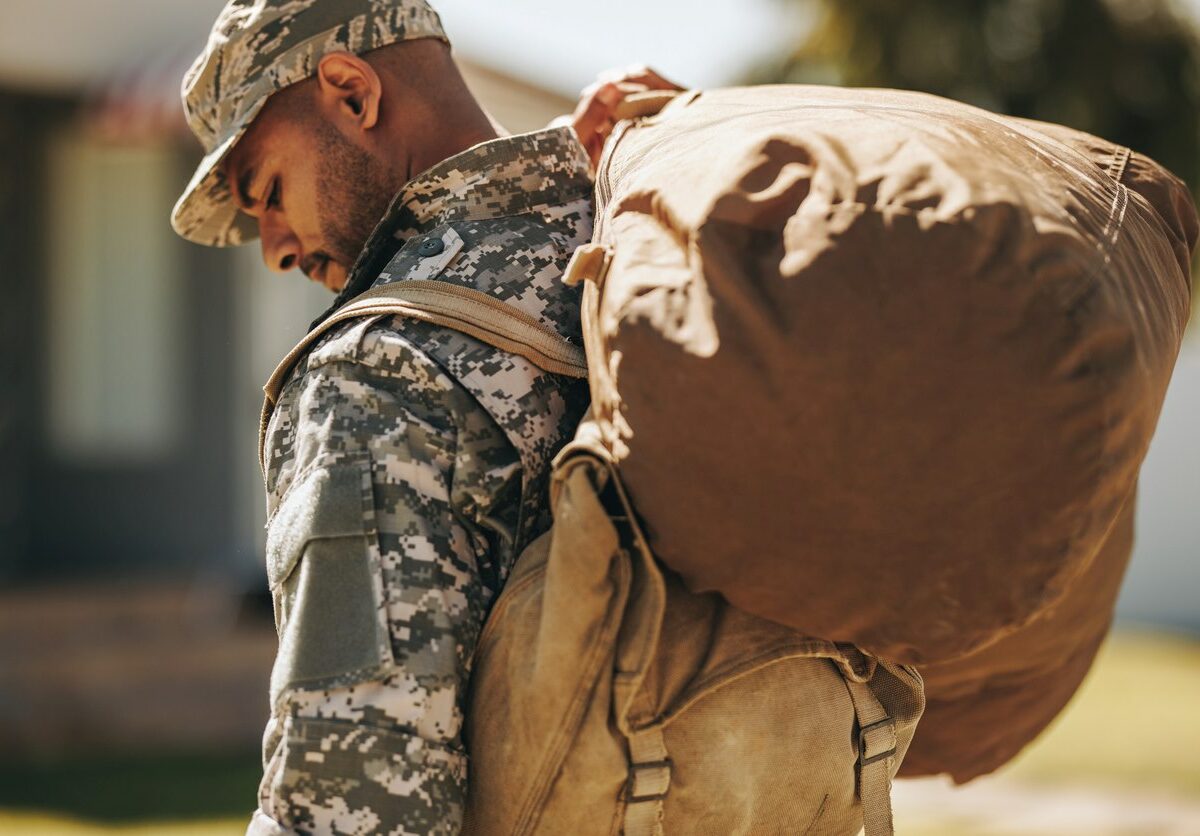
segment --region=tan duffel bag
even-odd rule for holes
[[[619,123],[598,166],[596,242],[575,258],[574,271],[600,288],[599,341],[588,349],[594,377],[593,408],[656,554],[697,592],[717,591],[746,611],[898,661],[921,665],[954,659],[991,644],[1055,606],[1096,554],[1125,503],[1150,440],[1189,313],[1189,242],[1126,179],[1132,164],[1194,228],[1194,211],[1185,188],[1169,173],[1111,144],[1104,165],[1036,125],[920,93],[799,86],[763,86],[682,93],[656,114]]]
[[[598,170],[597,235],[568,268],[599,300],[599,333],[589,347],[596,417],[658,556],[698,592],[717,591],[745,610],[892,659],[921,665],[928,705],[902,773],[948,772],[961,781],[997,768],[1039,733],[1074,694],[1106,633],[1131,546],[1135,479],[1150,440],[1188,316],[1197,213],[1184,183],[1142,155],[1077,130],[996,115],[932,96],[897,91],[779,86],[682,93],[641,97],[615,131]]]
[[[1003,766],[1052,721],[1074,694],[1087,673],[1106,634],[1133,545],[1137,491],[1135,483],[1096,554],[1071,581],[1058,603],[1040,612],[1025,625],[973,654],[923,667],[927,698],[925,717],[902,766],[902,775],[920,775],[947,772],[960,783]],[[1186,274],[1200,228],[1192,201],[1184,185],[1148,158],[1088,134],[1054,125],[1029,122],[1029,126],[1049,134],[1091,159],[1098,170],[1107,173],[1145,201],[1161,221],[1161,233],[1174,249],[1182,276]],[[1176,279],[1169,274],[1162,279],[1169,283]]]

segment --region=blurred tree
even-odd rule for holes
[[[1179,175],[1200,195],[1200,38],[1192,24],[1177,13],[1169,0],[954,0],[780,0],[816,6],[816,23],[806,41],[793,53],[759,70],[754,82],[800,82],[915,89],[946,96],[996,111],[1069,125],[1124,144],[1153,157]]]

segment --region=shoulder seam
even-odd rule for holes
[[[400,379],[408,376],[380,365],[381,359],[364,350],[363,340],[369,332],[376,331],[394,337],[413,358],[424,366],[434,368],[438,373],[447,377],[452,382],[448,389],[461,388],[459,383],[440,363],[400,330],[385,327],[379,322],[395,320],[399,315],[379,314],[362,318],[371,320],[362,330],[352,350],[331,356],[314,356],[317,352],[317,346],[304,357],[303,369],[299,369],[288,382],[288,386],[294,385],[304,378],[310,370],[315,370],[338,364],[352,365],[370,369],[381,377]],[[361,325],[362,319],[352,319],[335,327],[330,333],[335,335],[332,340],[344,335],[337,332],[343,326]],[[327,344],[323,341],[320,346]]]

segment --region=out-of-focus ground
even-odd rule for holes
[[[1200,649],[1200,642],[1185,637],[1126,630],[1114,634],[1099,655],[1096,665],[1068,709],[1044,735],[999,773],[957,788],[941,778],[898,782],[894,794],[898,833],[925,836],[1083,836],[1195,836],[1200,833]]]
[[[1079,695],[1049,731],[1001,773],[958,788],[940,779],[900,781],[894,791],[897,833],[918,836],[1033,836],[1087,834],[1091,836],[1187,836],[1200,833],[1200,657],[1200,641],[1182,636],[1124,629],[1111,637]],[[219,754],[65,760],[0,764],[0,833],[22,836],[105,834],[162,834],[166,836],[232,836],[243,832],[258,776],[257,753],[237,751]],[[229,634],[250,646],[265,634],[264,626],[245,626]],[[203,726],[206,712],[197,706],[195,715],[172,721]],[[171,680],[172,658],[164,655],[157,676]]]

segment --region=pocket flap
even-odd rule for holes
[[[270,587],[277,587],[290,575],[308,543],[314,539],[366,535],[363,499],[364,469],[359,461],[312,469],[291,487],[268,525],[266,548],[266,568]]]
[[[290,488],[268,527],[267,568],[275,609],[279,646],[271,677],[271,701],[274,706],[285,690],[337,687],[384,676],[395,668],[388,623],[374,512],[370,456],[365,453],[357,457],[339,453],[331,463],[315,463]]]

